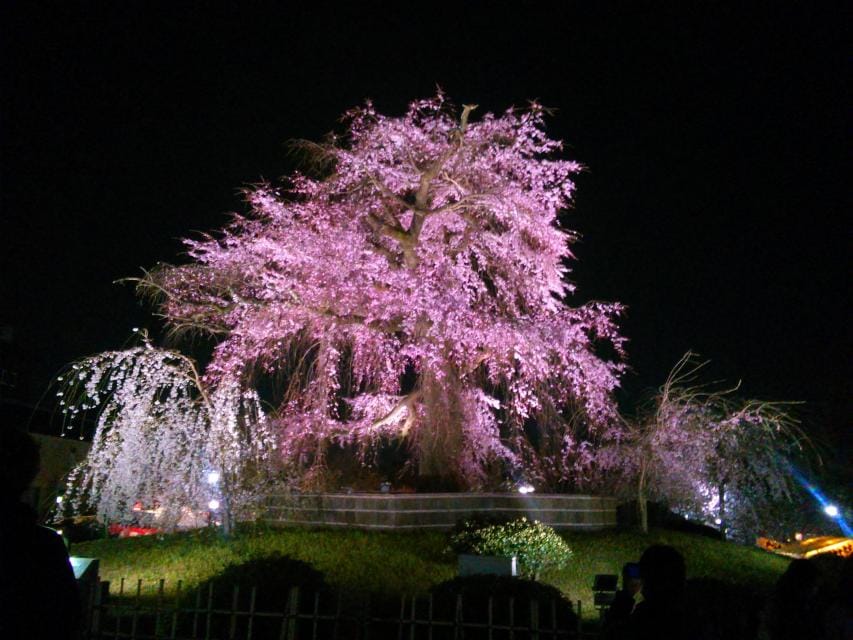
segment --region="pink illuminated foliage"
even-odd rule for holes
[[[615,415],[611,396],[622,366],[596,356],[596,342],[607,341],[621,353],[622,340],[613,321],[620,305],[593,303],[574,309],[564,302],[572,287],[565,279],[573,234],[558,225],[558,214],[570,205],[578,163],[557,158],[562,143],[548,138],[543,129],[544,110],[538,106],[471,121],[472,105],[455,113],[442,95],[413,103],[404,117],[383,117],[370,104],[347,113],[347,135],[313,147],[315,159],[329,170],[322,179],[294,174],[285,189],[263,184],[247,193],[250,210],[217,235],[187,242],[192,264],[157,269],[143,284],[161,296],[163,314],[175,330],[197,330],[221,338],[206,374],[206,381],[281,373],[288,383],[275,420],[285,460],[307,469],[322,469],[329,444],[354,444],[363,454],[381,438],[407,440],[422,473],[455,473],[462,485],[477,486],[491,460],[550,470],[548,479],[565,480],[591,465],[590,440],[601,437]],[[546,463],[524,431],[535,422],[555,444]]]
[[[366,465],[382,443],[405,445],[409,468],[419,475],[448,477],[460,488],[494,487],[495,477],[519,477],[551,486],[577,486],[591,480],[600,443],[621,437],[612,395],[624,365],[598,355],[601,346],[620,359],[624,342],[615,324],[621,305],[595,302],[573,307],[566,302],[574,287],[567,279],[574,233],[560,225],[559,215],[571,205],[577,163],[560,158],[562,144],[544,133],[545,110],[538,105],[473,119],[474,105],[456,109],[441,95],[412,103],[403,117],[384,117],[369,103],[346,114],[347,133],[320,144],[302,144],[312,157],[312,172],[292,174],[284,186],[261,185],[246,191],[249,210],[217,234],[186,241],[191,262],[180,266],[161,265],[141,279],[140,290],[156,298],[171,331],[211,336],[217,345],[199,383],[212,394],[226,384],[241,389],[262,388],[270,405],[269,426],[277,441],[279,463],[305,486],[325,475],[331,449],[351,451]]]
[[[701,383],[699,375],[708,362],[699,361],[695,354],[687,353],[676,365],[654,398],[650,410],[629,424],[625,440],[598,453],[601,467],[620,471],[632,479],[640,514],[641,529],[648,531],[646,505],[648,499],[663,502],[680,513],[719,527],[721,531],[751,542],[758,530],[770,526],[774,508],[791,497],[796,491],[789,465],[792,458],[803,454],[809,443],[791,412],[791,404],[737,398],[737,387],[727,388]]]

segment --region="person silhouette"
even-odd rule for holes
[[[55,532],[38,524],[36,512],[21,500],[21,496],[36,476],[40,465],[39,447],[30,435],[9,426],[0,426],[0,533],[0,638],[39,640],[43,639],[60,640],[79,638],[81,615],[80,598],[66,547],[61,537]]]
[[[670,545],[652,545],[644,551],[639,561],[642,584],[641,589],[643,600],[635,606],[629,622],[630,633],[629,637],[639,640],[675,640],[689,637],[684,602],[684,596],[686,580],[686,568],[683,556]]]
[[[622,588],[616,592],[613,601],[604,616],[603,637],[607,640],[623,637],[628,626],[631,614],[635,606],[635,598],[641,590],[642,582],[640,578],[638,563],[630,562],[622,566]]]
[[[845,565],[845,560],[828,555],[793,560],[777,582],[769,608],[767,627],[771,640],[847,640],[853,636],[853,619],[850,615],[851,595],[850,564]]]

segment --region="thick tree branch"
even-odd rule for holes
[[[399,269],[401,267],[400,258],[398,254],[384,246],[376,239],[370,237],[368,241],[372,250],[376,253],[385,257],[388,261],[390,266],[395,269]]]
[[[419,186],[415,196],[415,213],[409,233],[416,243],[419,237],[429,206],[429,192],[433,180],[439,173],[447,161],[460,149],[470,114],[478,105],[465,105],[460,120],[460,126],[453,134],[452,143],[445,152],[440,155],[422,174],[419,182]]]
[[[404,210],[413,208],[413,204],[409,202],[402,197],[393,192],[390,188],[374,175],[369,175],[368,177],[371,182],[380,192],[386,199],[402,207]]]
[[[402,227],[394,226],[388,224],[378,218],[375,214],[370,213],[364,217],[371,229],[388,237],[405,244],[411,244],[411,238]]]
[[[371,424],[369,430],[374,431],[386,427],[391,426],[399,420],[404,411],[408,411],[400,433],[400,437],[406,437],[414,423],[416,416],[416,411],[415,406],[420,397],[420,391],[414,391],[404,397],[387,413],[382,417]]]
[[[400,329],[400,319],[392,319],[388,321],[376,320],[368,320],[366,316],[354,313],[344,315],[338,314],[330,309],[313,310],[314,312],[321,316],[333,319],[340,324],[347,325],[357,324],[386,333],[392,333]]]

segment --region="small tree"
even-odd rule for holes
[[[688,353],[677,363],[656,395],[651,410],[629,425],[629,435],[626,442],[608,455],[618,456],[634,477],[641,529],[648,532],[647,503],[649,499],[661,500],[678,509],[719,525],[721,532],[737,531],[742,538],[758,529],[767,516],[762,512],[776,501],[790,499],[795,486],[788,462],[789,457],[800,452],[805,439],[789,411],[790,404],[736,399],[736,388],[717,389],[698,382],[698,373],[708,362],[699,362],[694,354]]]
[[[88,458],[73,471],[69,480],[69,503],[79,511],[93,509],[106,522],[128,520],[136,504],[157,505],[158,525],[171,530],[187,512],[207,512],[210,500],[218,500],[225,532],[230,532],[234,517],[249,508],[264,486],[265,467],[276,447],[256,394],[232,379],[220,379],[214,387],[203,383],[193,360],[177,352],[155,348],[144,334],[141,347],[103,353],[75,362],[59,380],[62,410],[70,419],[85,411],[99,409],[97,427]]]

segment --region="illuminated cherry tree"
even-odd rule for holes
[[[558,158],[562,146],[543,132],[544,109],[538,105],[472,120],[473,105],[455,111],[442,96],[413,103],[403,117],[384,117],[369,104],[346,114],[347,134],[310,147],[321,177],[293,174],[284,188],[262,185],[246,193],[251,210],[215,236],[187,241],[191,264],[159,267],[142,281],[142,288],[159,296],[163,315],[174,331],[197,331],[219,340],[203,381],[215,387],[224,379],[246,381],[263,375],[280,382],[273,421],[283,460],[309,475],[322,471],[329,446],[352,446],[365,456],[378,441],[393,439],[408,444],[419,473],[454,476],[462,486],[479,486],[489,465],[524,468],[535,478],[562,483],[585,476],[593,462],[596,442],[617,428],[611,393],[617,385],[622,365],[595,355],[599,343],[620,356],[623,343],[614,322],[621,306],[596,302],[573,308],[564,301],[574,287],[566,280],[573,232],[560,226],[557,216],[570,205],[578,163]]]
[[[693,353],[687,353],[676,365],[654,398],[651,410],[629,425],[626,437],[621,443],[600,452],[599,463],[626,471],[634,480],[634,493],[638,504],[641,528],[648,532],[647,499],[662,501],[683,514],[718,526],[723,533],[732,533],[747,540],[774,519],[773,509],[781,501],[789,500],[797,489],[790,468],[791,457],[800,455],[807,440],[790,413],[790,404],[737,399],[736,388],[722,389],[699,382],[700,371],[708,363],[699,361]]]
[[[221,520],[228,532],[234,519],[257,502],[266,482],[265,472],[276,447],[257,394],[235,380],[222,378],[212,387],[201,382],[194,361],[178,352],[155,348],[143,333],[141,347],[102,353],[76,362],[59,378],[62,412],[72,419],[87,411],[98,410],[97,429],[87,459],[74,469],[68,481],[68,506],[76,512],[95,512],[103,522],[128,522],[150,512],[150,525],[170,530],[181,523],[197,525],[207,516]]]
[[[346,114],[347,135],[309,146],[315,175],[295,174],[280,188],[264,184],[246,192],[250,210],[216,235],[186,241],[191,261],[183,266],[159,266],[138,282],[142,292],[155,296],[168,326],[175,334],[194,332],[213,338],[216,346],[203,372],[186,355],[154,346],[144,334],[141,346],[94,356],[75,363],[62,382],[61,401],[69,416],[97,410],[98,426],[89,458],[73,473],[69,494],[79,506],[90,505],[107,521],[126,518],[136,505],[155,505],[165,526],[175,526],[185,511],[203,511],[213,491],[204,479],[215,472],[225,518],[252,507],[274,462],[278,473],[306,486],[324,479],[331,451],[348,451],[365,464],[383,442],[406,446],[409,469],[420,476],[442,477],[459,487],[477,488],[510,478],[556,486],[577,486],[591,478],[599,443],[620,438],[620,426],[611,396],[624,365],[596,355],[600,346],[620,359],[623,341],[615,324],[619,304],[591,303],[572,308],[566,301],[573,288],[566,278],[574,233],[561,227],[558,217],[570,205],[578,163],[558,158],[562,144],[545,135],[540,105],[472,120],[473,105],[455,111],[442,96],[413,103],[403,117],[384,117],[369,104]]]

